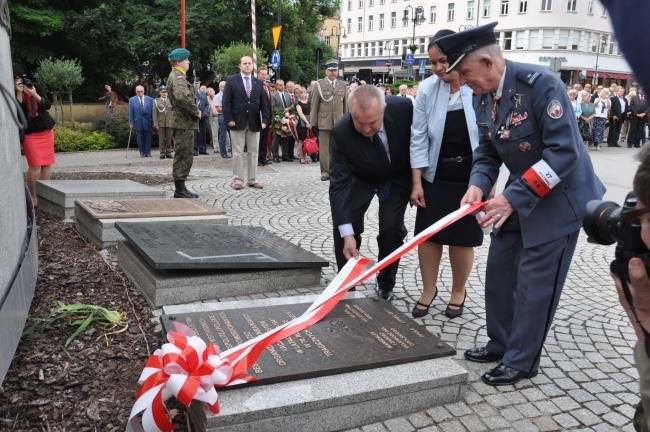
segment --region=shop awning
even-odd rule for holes
[[[599,78],[615,79],[620,80],[631,80],[634,78],[632,74],[626,73],[611,72],[603,71],[598,71]],[[587,70],[587,77],[594,77],[594,70]]]

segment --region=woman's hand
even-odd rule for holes
[[[413,184],[412,189],[410,196],[410,203],[415,206],[425,208],[426,206],[423,189],[421,184]]]

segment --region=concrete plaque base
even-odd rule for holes
[[[264,270],[210,270],[166,271],[155,270],[125,241],[118,241],[118,265],[152,305],[156,307],[216,299],[226,297],[256,294],[282,290],[315,287],[320,284],[321,267],[311,268]]]
[[[220,414],[215,415],[196,403],[191,404],[190,411],[195,431],[220,432],[281,431],[285,432],[322,431],[337,431],[363,426],[461,400],[464,396],[468,376],[468,372],[450,357],[445,357],[373,369],[267,385],[219,390]],[[295,303],[315,300],[315,296],[297,296],[237,302],[209,303],[163,307],[164,314],[178,314],[191,312],[224,310],[236,308]],[[361,298],[361,293],[348,293],[347,298]]]

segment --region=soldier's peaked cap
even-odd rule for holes
[[[333,70],[339,69],[338,68],[339,66],[337,61],[334,59],[330,59],[332,60],[328,60],[325,64],[326,69]]]
[[[496,44],[497,42],[494,29],[499,22],[494,22],[485,25],[469,28],[463,31],[440,38],[435,43],[439,50],[446,55],[450,66],[446,69],[449,73],[462,62],[466,55],[478,49],[491,44]]]
[[[181,61],[185,60],[189,58],[191,54],[190,51],[184,48],[176,48],[170,52],[168,56],[169,60],[174,61]]]

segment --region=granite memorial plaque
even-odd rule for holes
[[[225,211],[195,199],[149,199],[147,200],[112,200],[90,201],[76,201],[79,208],[90,217],[94,219],[114,219],[137,218],[162,217],[187,216],[220,215],[224,215]]]
[[[197,222],[176,223],[172,222],[155,222],[144,224],[137,223],[117,222],[115,226],[131,245],[154,270],[225,270],[297,268],[316,268],[328,266],[329,262],[308,251],[303,249],[260,227],[245,227],[221,226]]]
[[[456,351],[431,333],[422,325],[408,318],[389,303],[368,298],[343,300],[321,321],[267,348],[247,373],[259,379],[253,384],[268,384],[370,369],[454,355]],[[173,322],[181,322],[192,328],[203,340],[212,342],[222,351],[229,349],[299,316],[307,310],[310,304],[284,304],[286,305],[167,315],[163,313],[161,320],[166,332],[174,329]]]

